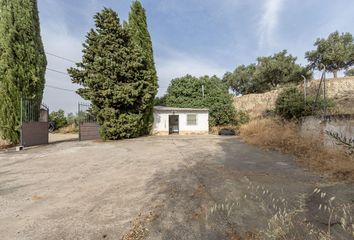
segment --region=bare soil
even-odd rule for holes
[[[76,133],[49,133],[49,143],[55,143],[69,141],[74,141],[79,139],[79,135]]]
[[[53,239],[220,239],[256,239],[261,230],[267,228],[268,221],[273,214],[268,198],[261,202],[257,199],[250,198],[253,188],[265,188],[276,195],[284,197],[290,205],[295,204],[298,196],[304,196],[307,220],[320,228],[327,229],[326,216],[315,214],[321,199],[314,198],[313,191],[316,187],[320,188],[330,196],[335,195],[338,200],[352,206],[354,202],[354,188],[351,184],[335,183],[305,170],[297,165],[293,157],[271,151],[265,151],[243,143],[233,137],[202,136],[194,137],[177,137],[150,137],[114,142],[81,142],[73,141],[32,148],[21,152],[0,152],[0,227],[1,239],[32,239],[36,240]],[[221,210],[215,214],[211,214],[210,209],[216,204],[225,204],[231,202],[240,202],[228,216],[224,215]],[[340,230],[340,226],[333,224],[331,233],[339,239],[351,239]],[[244,195],[248,195],[247,199],[241,200]]]

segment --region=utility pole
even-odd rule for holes
[[[202,93],[203,99],[205,95],[204,92],[204,85],[202,85]]]

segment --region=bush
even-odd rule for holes
[[[248,113],[244,111],[240,111],[242,110],[238,111],[237,111],[235,115],[235,124],[238,125],[242,125],[248,123],[250,121],[250,117]]]
[[[67,119],[63,110],[59,109],[58,111],[54,111],[49,114],[49,121],[54,122],[55,124],[55,129],[58,129],[63,127],[67,125],[68,124]]]
[[[303,93],[300,91],[295,87],[291,87],[282,91],[279,95],[276,101],[276,107],[275,111],[277,115],[278,115],[284,119],[289,120],[294,119],[298,119],[304,116],[310,115],[311,113],[311,109],[309,105],[305,101]]]
[[[161,97],[156,97],[154,100],[154,106],[166,106],[166,95]]]
[[[306,101],[305,101],[303,92],[295,87],[291,87],[282,91],[277,98],[276,103],[275,113],[282,118],[286,120],[297,120],[302,117],[311,115],[316,114],[319,110],[323,110],[325,107],[329,110],[335,106],[335,105],[332,99],[324,99],[323,97],[319,97],[316,101],[316,97],[312,95],[308,96]],[[314,110],[314,105],[316,107]]]
[[[78,115],[76,115],[72,113],[68,113],[67,118],[67,124],[70,125],[74,125],[76,128],[78,125]]]

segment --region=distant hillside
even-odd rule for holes
[[[346,77],[344,78],[335,78],[327,79],[326,84],[326,90],[328,97],[333,98],[336,103],[335,114],[354,114],[354,77]],[[274,110],[275,106],[275,102],[279,93],[282,89],[277,89],[279,90],[275,90],[261,94],[251,94],[242,96],[234,97],[234,105],[236,109],[248,112],[252,118],[260,116],[267,110]],[[310,93],[314,93],[317,89],[319,85],[320,80],[313,80],[308,83],[307,91]],[[298,87],[303,89],[303,83]]]

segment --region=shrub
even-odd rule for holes
[[[295,87],[289,87],[281,92],[278,97],[276,101],[275,113],[282,118],[286,120],[297,120],[302,117],[311,115],[316,114],[320,111],[322,111],[325,107],[329,110],[335,106],[333,99],[325,99],[322,97],[318,97],[318,100],[313,94],[307,96],[306,102],[302,91]]]
[[[67,118],[67,124],[70,125],[74,125],[75,127],[78,126],[78,115],[76,115],[72,113],[68,113]]]
[[[67,125],[68,124],[67,119],[63,110],[59,109],[58,111],[54,111],[50,113],[49,117],[49,121],[54,122],[55,124],[55,129],[58,129],[63,127]]]
[[[239,110],[240,111],[236,111],[235,118],[235,124],[238,125],[242,125],[248,123],[250,120],[249,114],[247,112]]]
[[[282,91],[279,95],[276,101],[276,107],[275,111],[277,115],[278,115],[284,119],[288,120],[295,119],[299,119],[300,117],[307,116],[311,114],[311,107],[305,101],[303,93],[300,91],[295,87],[291,87]]]
[[[154,106],[166,106],[166,95],[161,97],[156,97],[154,100]]]

